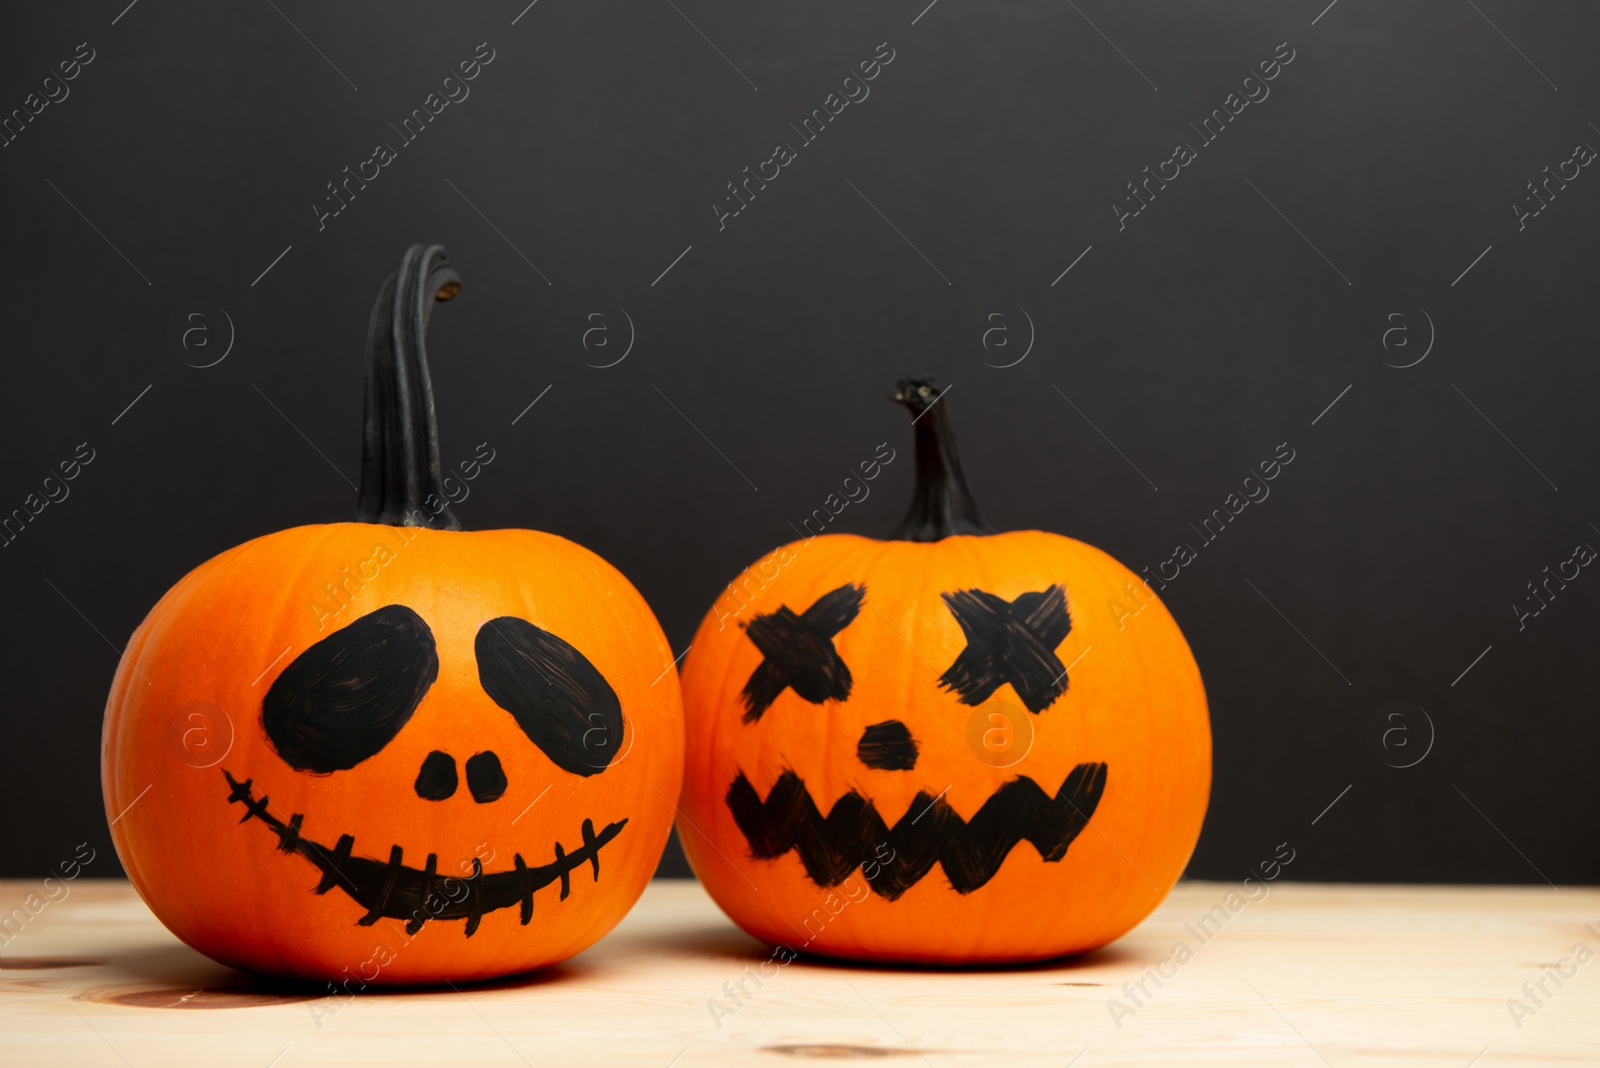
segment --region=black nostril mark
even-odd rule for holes
[[[868,726],[862,733],[857,749],[858,759],[866,766],[882,770],[909,770],[915,767],[918,756],[918,747],[905,724],[897,720],[890,720]]]
[[[454,759],[444,752],[436,750],[429,753],[423,762],[415,783],[415,790],[419,797],[433,801],[443,800],[452,796],[458,786],[458,777]]]
[[[500,762],[494,751],[485,751],[474,755],[465,761],[466,774],[469,788],[475,801],[481,804],[489,803],[499,799],[506,792],[508,781]]]

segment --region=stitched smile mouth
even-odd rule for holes
[[[268,797],[254,797],[251,780],[237,781],[225,768],[223,773],[230,787],[229,803],[243,803],[247,809],[241,823],[257,818],[278,836],[278,850],[303,856],[322,873],[314,891],[319,896],[337,886],[367,911],[356,923],[368,927],[384,917],[406,920],[406,932],[413,935],[429,920],[465,920],[465,937],[474,935],[485,913],[520,904],[520,924],[529,925],[534,911],[533,893],[559,879],[561,901],[570,895],[572,870],[587,863],[592,866],[593,881],[598,882],[600,870],[599,853],[626,825],[627,819],[609,824],[597,834],[591,820],[582,821],[583,846],[568,854],[558,841],[554,846],[554,862],[530,868],[519,853],[515,855],[513,870],[484,874],[480,858],[471,858],[471,876],[438,876],[437,854],[429,853],[423,870],[402,864],[402,846],[392,845],[388,861],[352,854],[354,836],[345,833],[331,849],[299,834],[304,814],[294,813],[286,824],[268,811]]]
[[[1027,839],[1045,862],[1058,862],[1096,811],[1107,781],[1106,763],[1078,763],[1052,797],[1028,776],[1019,776],[1000,786],[967,821],[940,795],[918,792],[904,816],[891,828],[884,822],[873,802],[854,790],[837,799],[826,818],[820,813],[803,780],[791,770],[780,775],[764,802],[741,771],[728,790],[725,800],[755,859],[771,860],[795,849],[811,882],[822,887],[838,886],[884,842],[893,848],[893,861],[884,861],[867,881],[872,891],[892,902],[940,863],[954,891],[967,895],[990,881],[1016,844]]]

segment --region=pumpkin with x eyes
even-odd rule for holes
[[[1043,959],[1096,949],[1126,932],[1154,909],[1181,873],[1198,837],[1210,784],[1210,727],[1199,670],[1175,621],[1150,588],[1108,554],[1073,539],[1038,531],[993,532],[977,513],[957,453],[946,400],[929,379],[905,379],[893,397],[913,412],[917,475],[911,510],[889,540],[819,533],[776,550],[735,578],[699,628],[683,669],[688,742],[679,836],[695,872],[721,907],[748,932],[771,944],[838,958],[935,963],[1000,963]]]
[[[342,988],[489,978],[555,963],[587,947],[621,919],[653,873],[669,833],[681,767],[681,707],[672,654],[650,610],[626,579],[598,556],[559,536],[526,530],[462,531],[445,500],[423,338],[431,306],[454,295],[460,283],[440,248],[415,246],[380,295],[370,332],[359,522],[300,527],[253,540],[200,565],[163,597],[131,639],[107,704],[102,765],[106,804],[118,853],[133,883],[158,917],[186,943],[224,963],[260,972],[331,981]]]

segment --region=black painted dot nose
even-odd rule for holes
[[[863,732],[857,746],[858,759],[867,767],[883,770],[910,770],[914,768],[919,754],[917,743],[904,723],[897,720],[889,720],[867,726]]]
[[[418,797],[433,801],[440,801],[452,797],[459,783],[455,761],[449,754],[436,750],[429,753],[423,762],[414,785]]]
[[[486,804],[499,799],[506,791],[508,784],[507,778],[497,755],[492,751],[483,751],[464,761],[469,788],[475,801],[481,804]]]

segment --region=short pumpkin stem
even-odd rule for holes
[[[948,405],[936,383],[929,378],[901,378],[891,399],[904,405],[914,416],[916,479],[912,503],[901,525],[889,536],[895,539],[930,543],[955,534],[983,535],[995,533],[979,514],[964,475],[948,413]]]
[[[443,487],[433,395],[423,340],[434,303],[451,300],[462,284],[441,246],[414,245],[405,252],[399,271],[388,278],[374,306],[369,326],[365,379],[361,473],[356,520],[363,522],[460,531],[461,525],[451,511]]]

